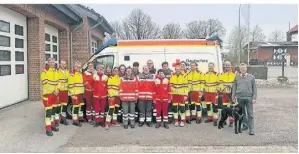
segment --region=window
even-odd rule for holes
[[[17,25],[15,25],[15,34],[18,35],[23,36],[24,35],[23,32],[23,26]]]
[[[11,52],[6,50],[0,50],[0,61],[11,61]]]
[[[47,51],[51,51],[51,45],[49,44],[45,44],[45,50]]]
[[[52,36],[52,42],[57,43],[57,37],[56,36]]]
[[[96,57],[93,61],[95,67],[98,63],[104,64],[105,68],[106,67],[110,66],[108,67],[113,68],[114,60],[114,56],[112,55],[106,55],[102,56]]]
[[[12,75],[11,74],[11,65],[0,65],[0,76]]]
[[[57,60],[57,55],[55,54],[53,54],[53,58],[54,58],[56,62]]]
[[[9,47],[10,47],[10,37],[0,35],[0,46]]]
[[[23,39],[21,39],[15,38],[15,48],[24,48],[24,43]]]
[[[52,56],[50,54],[46,54],[46,61]]]
[[[124,56],[124,61],[130,61],[130,56]]]
[[[15,70],[16,74],[24,74],[24,65],[15,65]]]
[[[50,35],[46,33],[45,34],[45,41],[46,41],[50,42],[51,40],[50,39]]]
[[[53,45],[53,52],[57,52],[57,45]]]
[[[10,31],[10,23],[8,22],[6,22],[2,20],[0,20],[0,30],[1,32],[5,32],[9,33]]]
[[[24,61],[24,52],[16,51],[15,54],[15,61]]]

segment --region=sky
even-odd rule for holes
[[[226,44],[229,35],[234,26],[238,26],[238,20],[239,4],[170,4],[101,4],[84,4],[86,5],[105,17],[109,21],[121,21],[131,13],[132,9],[137,8],[141,9],[147,14],[151,16],[152,20],[162,27],[166,24],[170,22],[179,23],[183,29],[187,23],[196,20],[206,20],[212,18],[216,18],[220,20],[223,24],[226,30],[226,34],[224,40]],[[292,27],[298,24],[298,4],[251,4],[250,7],[250,24],[251,30],[255,25],[259,25],[263,30],[267,38],[271,32],[277,29],[283,31],[285,34],[289,29],[289,21]],[[246,22],[241,14],[241,24],[246,26]]]

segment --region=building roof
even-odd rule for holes
[[[250,50],[253,50],[258,48],[259,47],[276,47],[280,46],[289,47],[293,46],[296,47],[298,46],[298,42],[292,42],[288,41],[290,42],[250,42],[250,47],[249,45]],[[243,49],[247,49],[248,48],[248,44],[247,44],[243,46]]]
[[[68,4],[67,7],[77,14],[82,18],[87,16],[88,18],[93,20],[98,23],[100,23],[100,25],[104,30],[106,32],[109,34],[112,34],[114,31],[110,24],[108,22],[103,16],[96,12],[92,9],[91,9],[79,4]]]
[[[288,31],[288,33],[293,33],[297,32],[298,34],[298,25],[295,26]]]

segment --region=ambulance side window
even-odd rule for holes
[[[97,57],[93,60],[94,67],[95,65],[95,68],[97,64],[100,63],[104,65],[105,67],[105,68],[109,66],[111,68],[113,68],[114,60],[114,56],[112,55],[105,55]]]

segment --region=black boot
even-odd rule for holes
[[[164,122],[164,127],[165,129],[169,129],[169,127],[168,123]]]
[[[161,127],[161,123],[156,123],[155,129],[156,128],[157,128]]]
[[[215,122],[213,122],[213,126],[217,126],[217,121]]]
[[[224,126],[228,124],[227,123],[225,120],[223,123]]]
[[[46,135],[49,136],[53,136],[53,135],[52,131],[46,131]]]
[[[152,123],[150,122],[146,122],[148,126],[148,127],[152,127]]]
[[[51,131],[58,132],[59,130],[59,128],[55,126],[54,125],[51,129],[53,130]]]
[[[199,124],[203,121],[200,119],[196,119],[196,123]]]
[[[139,127],[142,127],[144,124],[144,122],[139,122]]]
[[[128,125],[124,125],[124,129],[128,129]]]
[[[213,122],[212,120],[208,119],[204,121],[206,122],[204,123],[208,123]]]
[[[187,125],[188,124],[191,124],[191,120],[189,119],[190,120],[186,120]]]
[[[79,122],[73,122],[73,125],[80,127],[83,125]]]
[[[60,121],[60,124],[66,125],[70,125],[69,124],[66,119],[64,119]]]
[[[131,128],[134,129],[135,128],[135,124],[130,124]]]
[[[100,124],[101,123],[95,122],[93,126],[96,127],[98,127]]]
[[[229,123],[229,127],[233,127],[233,123]]]

